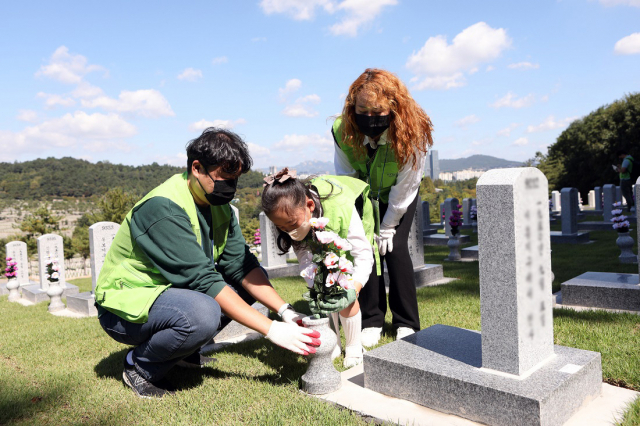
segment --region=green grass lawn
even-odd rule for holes
[[[121,383],[122,361],[128,348],[112,340],[102,331],[96,319],[70,319],[48,315],[46,303],[31,307],[10,303],[5,295],[0,300],[0,424],[303,424],[366,424],[365,420],[350,412],[299,393],[299,380],[306,368],[305,359],[273,345],[264,339],[235,345],[215,354],[218,363],[199,371],[176,368],[167,377],[181,389],[175,396],[156,401],[137,398]],[[604,381],[640,391],[640,316],[599,312],[577,312],[555,309],[554,314],[555,343],[562,345],[601,352]],[[443,263],[445,276],[459,279],[443,286],[418,289],[418,296],[422,329],[438,323],[476,330],[480,330],[478,263],[442,262],[448,253],[447,247],[425,247],[425,263]],[[603,271],[637,273],[637,265],[619,265],[614,232],[591,232],[591,239],[597,243],[581,246],[553,245],[552,261],[555,274],[554,291],[559,289],[560,283],[587,271]],[[272,280],[278,292],[299,311],[308,312],[301,295],[305,290],[304,280],[294,277]],[[620,424],[629,425],[640,424],[640,402],[636,401]],[[381,345],[393,341],[389,315]],[[71,281],[85,292],[91,288],[90,278]],[[342,371],[342,357],[334,361],[337,368]],[[477,235],[464,231],[472,236],[471,246],[477,244]]]

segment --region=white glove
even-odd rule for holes
[[[315,346],[320,346],[320,333],[317,331],[291,324],[275,321],[273,321],[267,334],[266,338],[275,344],[286,349],[298,354],[305,355],[316,352]]]
[[[278,313],[280,317],[285,323],[297,325],[302,325],[302,320],[306,315],[296,312],[290,304],[286,303],[279,309]]]
[[[378,245],[380,255],[383,256],[388,252],[392,252],[393,248],[393,238],[396,232],[395,227],[388,228],[383,225],[380,230],[380,235],[376,237],[376,241]]]

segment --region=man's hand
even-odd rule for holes
[[[286,303],[279,309],[278,314],[285,323],[292,324],[302,325],[302,319],[307,315],[296,312],[290,304]]]
[[[313,314],[322,314],[327,315],[334,312],[339,312],[352,304],[356,299],[356,289],[349,289],[337,294],[325,297],[319,301],[310,301],[310,308]]]
[[[376,241],[378,245],[380,255],[383,256],[388,252],[392,252],[393,248],[393,238],[396,232],[395,227],[387,227],[386,225],[382,225],[380,231],[380,235],[376,237]]]
[[[286,349],[298,354],[305,355],[316,352],[315,346],[319,346],[321,342],[319,341],[320,333],[317,331],[291,324],[275,321],[273,321],[266,336],[266,338],[275,344]]]

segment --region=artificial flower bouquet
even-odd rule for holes
[[[5,274],[6,278],[10,280],[16,278],[17,276],[17,262],[13,261],[13,257],[6,257],[6,263]]]
[[[299,274],[313,282],[309,287],[309,292],[304,294],[304,298],[312,304],[316,304],[328,297],[338,295],[349,289],[355,288],[352,276],[354,269],[353,263],[347,257],[352,247],[349,242],[333,232],[324,230],[329,222],[329,218],[322,217],[309,220],[311,229],[305,241],[312,254],[312,263]]]
[[[54,283],[59,281],[59,268],[57,259],[53,259],[55,260],[49,260],[46,264],[46,269],[47,269],[45,277],[49,282]]]
[[[461,206],[462,205],[457,205],[457,207],[451,211],[451,215],[449,218],[449,224],[451,228],[451,233],[454,237],[455,236],[459,233],[459,228],[462,224],[462,214],[460,210]]]
[[[629,230],[630,224],[626,216],[623,215],[622,204],[621,202],[612,203],[614,208],[611,212],[613,216],[610,221],[613,222],[613,228],[620,233],[628,232]]]

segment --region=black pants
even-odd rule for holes
[[[622,195],[627,203],[627,208],[629,212],[631,208],[635,206],[632,192],[633,182],[631,179],[620,179],[620,186]]]
[[[393,250],[380,259],[386,261],[389,277],[389,304],[392,314],[392,324],[395,328],[400,327],[409,327],[416,331],[420,330],[420,324],[412,262],[409,254],[408,245],[409,233],[416,210],[418,196],[416,196],[397,226],[395,235],[393,239]],[[367,283],[359,295],[359,300],[362,316],[362,327],[382,327],[387,309],[385,285],[383,276],[376,276],[376,265],[374,264],[373,270]],[[383,218],[389,205],[380,202],[380,217]]]

